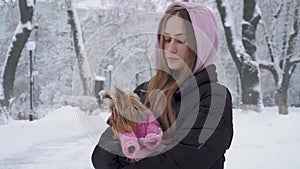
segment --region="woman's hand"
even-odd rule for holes
[[[150,150],[144,147],[145,148],[143,148],[138,152],[136,157],[138,157],[133,160],[136,162],[137,162],[145,158],[154,152],[162,152],[166,147],[166,145],[162,144],[159,146],[154,150]]]
[[[153,151],[152,150],[148,150],[148,149],[144,147],[144,148],[141,149],[137,154],[135,159],[133,160],[136,162],[137,162],[151,154]]]

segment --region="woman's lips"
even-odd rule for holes
[[[179,60],[179,58],[169,57],[166,59],[170,61],[175,61]]]

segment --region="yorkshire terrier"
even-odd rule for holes
[[[99,94],[103,99],[110,99],[109,108],[111,112],[111,116],[107,119],[107,124],[112,127],[114,134],[114,139],[118,139],[120,140],[123,153],[127,158],[134,159],[141,158],[141,154],[146,154],[140,151],[145,151],[145,147],[148,151],[147,155],[152,154],[150,153],[159,148],[163,147],[162,142],[162,138],[163,132],[158,122],[151,111],[147,107],[141,103],[140,98],[134,93],[130,91],[125,91],[119,88],[115,87],[114,95],[113,96],[107,91],[100,91]]]

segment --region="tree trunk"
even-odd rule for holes
[[[242,30],[242,40],[238,40],[233,31],[234,23],[231,23],[233,15],[228,12],[230,11],[226,8],[231,8],[226,0],[216,0],[217,5],[219,13],[220,13],[221,19],[225,33],[227,43],[229,51],[236,65],[239,72],[241,82],[242,96],[242,106],[243,110],[252,110],[257,112],[261,111],[262,105],[262,98],[260,90],[259,67],[256,60],[256,47],[255,43],[256,39],[256,28],[259,21],[261,17],[258,12],[255,0],[244,0],[243,20],[245,20],[241,26]],[[238,42],[242,41],[242,45]]]
[[[287,97],[287,90],[283,90],[279,89],[277,90],[278,104],[278,108],[279,114],[286,115],[288,114]]]
[[[261,110],[262,105],[261,100],[260,86],[259,83],[259,73],[257,69],[251,69],[252,65],[243,64],[243,65],[240,71],[241,86],[242,92],[242,103],[243,101],[242,109],[245,110],[252,110],[258,112],[262,111]]]
[[[290,8],[291,2],[287,0],[286,5],[286,9],[284,15],[284,23],[283,21],[284,29],[282,39],[283,40],[278,43],[282,44],[279,50],[270,39],[266,30],[265,33],[265,37],[271,61],[270,63],[260,63],[260,68],[268,70],[273,74],[274,80],[276,84],[276,90],[277,94],[276,94],[279,114],[284,114],[284,115],[288,114],[288,91],[290,80],[295,70],[298,63],[300,63],[299,58],[295,58],[295,51],[299,30],[299,16],[300,0],[295,4],[293,18],[293,32],[289,34],[288,33],[291,27],[289,23],[290,12]],[[274,32],[277,32],[276,27],[280,21],[278,19],[281,13],[281,9],[274,15],[273,22],[273,28]],[[275,58],[274,51],[282,51],[280,52],[276,52],[281,54],[279,60],[281,61],[275,62]],[[277,65],[277,70],[276,68]]]
[[[79,74],[83,89],[83,95],[91,95],[92,88],[91,83],[92,80],[91,73],[87,58],[83,44],[83,41],[82,34],[77,14],[73,6],[72,5],[72,1],[70,0],[65,1],[68,5],[67,13],[69,18],[68,21],[71,26],[71,29],[73,37],[74,45],[77,61],[79,72]]]
[[[19,0],[20,18],[20,22],[18,25],[14,34],[12,42],[9,47],[8,51],[6,55],[2,73],[1,76],[3,91],[4,96],[0,100],[1,106],[9,107],[9,99],[14,96],[13,95],[13,90],[17,65],[23,49],[31,32],[32,28],[32,22],[31,24],[34,8],[33,6],[27,6],[27,0]]]

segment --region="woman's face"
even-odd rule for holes
[[[168,67],[173,70],[177,70],[181,69],[185,66],[185,62],[188,56],[188,51],[187,42],[186,44],[187,38],[183,19],[180,18],[176,16],[171,16],[166,22],[163,38],[164,46],[164,54]]]

